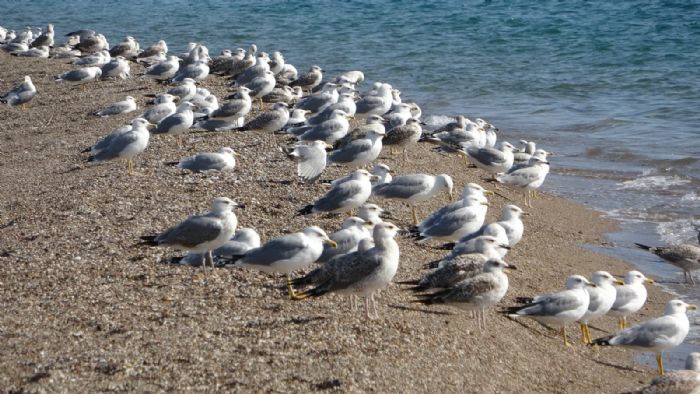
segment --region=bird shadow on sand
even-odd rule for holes
[[[408,306],[404,305],[394,304],[390,304],[389,307],[401,310],[408,311],[413,311],[436,315],[451,316],[456,314],[454,313],[443,311],[438,311],[421,308]]]
[[[604,366],[609,367],[620,370],[628,371],[633,372],[638,372],[642,373],[646,371],[638,369],[633,368],[628,366],[622,365],[613,364],[608,362],[595,359],[592,359],[594,362]]]

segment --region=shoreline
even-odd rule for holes
[[[565,348],[561,341],[530,320],[520,324],[487,310],[487,331],[478,332],[475,321],[459,310],[445,307],[422,308],[410,304],[411,295],[394,284],[377,299],[381,319],[367,323],[361,311],[350,311],[344,299],[333,296],[298,302],[287,300],[280,279],[245,269],[205,271],[163,262],[178,251],[134,247],[140,235],[159,231],[193,213],[205,211],[214,196],[228,196],[248,206],[238,214],[240,225],[257,229],[263,240],[316,223],[328,232],[337,230],[342,218],[294,217],[295,210],[323,194],[323,186],[299,184],[290,163],[276,147],[283,137],[259,133],[188,133],[183,150],[177,150],[174,139],[155,136],[137,163],[135,176],[129,177],[122,162],[86,165],[80,151],[119,125],[126,124],[144,110],[144,94],[165,91],[165,86],[137,77],[124,81],[104,81],[87,84],[86,89],[54,82],[52,76],[74,67],[52,59],[19,59],[0,52],[5,69],[0,71],[0,85],[3,91],[29,73],[40,92],[25,112],[4,106],[0,109],[0,150],[5,158],[0,176],[5,187],[0,218],[3,316],[0,321],[1,386],[9,388],[65,390],[90,389],[163,390],[303,390],[335,388],[345,391],[433,390],[448,391],[612,392],[632,388],[655,377],[654,370],[635,363],[627,350],[607,349],[596,351],[581,346],[577,326],[568,328],[576,350]],[[525,218],[524,240],[505,257],[519,268],[510,277],[511,286],[501,306],[512,304],[514,297],[561,289],[568,274],[589,274],[602,269],[618,275],[632,269],[631,264],[589,251],[581,245],[604,245],[615,224],[591,209],[562,198],[544,195]],[[465,167],[459,158],[432,153],[429,145],[419,144],[408,152],[413,162],[404,163],[401,156],[381,155],[397,174],[418,172],[447,173],[454,177],[456,194],[466,182],[480,182],[481,173]],[[243,156],[233,174],[189,174],[161,163],[218,147],[231,146]],[[441,256],[441,251],[399,238],[402,257],[396,281],[418,277],[423,263]],[[127,95],[136,97],[140,112],[99,119],[90,113]],[[660,315],[669,296],[654,285],[644,310],[631,318],[632,323]],[[402,227],[410,223],[410,210],[392,201],[374,201],[391,211]],[[222,98],[228,83],[213,75],[201,84]],[[422,217],[445,203],[446,197],[418,206]],[[494,220],[506,200],[495,195],[487,219]],[[330,167],[322,178],[334,178],[349,172],[346,168]],[[522,193],[506,189],[499,192],[522,206]],[[609,331],[616,326],[611,317],[593,324]],[[132,75],[139,75],[139,67],[132,65]]]

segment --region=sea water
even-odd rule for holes
[[[654,244],[697,242],[693,225],[700,222],[700,3],[689,1],[430,1],[226,1],[222,0],[110,1],[0,1],[0,25],[20,30],[24,27],[55,23],[58,43],[68,31],[89,28],[104,33],[112,45],[131,34],[145,47],[164,38],[173,52],[182,52],[191,40],[208,46],[212,55],[225,48],[247,47],[251,42],[267,53],[279,51],[302,72],[318,63],[329,77],[346,70],[363,70],[368,81],[386,81],[401,90],[403,99],[419,102],[426,116],[442,117],[460,114],[487,119],[501,130],[500,140],[532,140],[551,153],[552,172],[542,189],[575,200],[602,211],[621,222],[620,230],[610,236],[614,246],[598,250],[635,263],[642,271],[656,277],[665,288],[694,303],[700,300],[700,289],[681,284],[683,273],[647,252],[636,249],[632,242]],[[671,356],[671,366],[678,366],[689,348]],[[696,329],[689,339],[690,343],[699,341]]]

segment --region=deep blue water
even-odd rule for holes
[[[131,34],[145,46],[164,38],[172,51],[181,52],[189,41],[205,43],[213,54],[224,48],[248,47],[251,42],[266,52],[278,50],[301,71],[319,63],[329,76],[350,69],[362,69],[369,81],[387,81],[402,91],[404,99],[418,101],[426,115],[463,115],[486,118],[502,130],[502,139],[530,139],[558,155],[552,158],[553,173],[544,188],[597,208],[622,221],[621,231],[611,236],[617,247],[604,251],[632,261],[666,281],[678,281],[679,271],[658,265],[654,257],[634,250],[631,241],[653,243],[695,241],[691,224],[700,222],[700,10],[700,3],[688,1],[612,1],[466,2],[454,0],[439,2],[369,1],[133,1],[0,1],[0,25],[17,29],[54,23],[58,34],[89,27],[105,34],[112,45]],[[668,288],[692,299],[698,299],[698,291],[670,283]]]

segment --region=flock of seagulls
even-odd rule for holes
[[[19,34],[0,28],[1,49],[17,56],[64,59],[76,67],[55,77],[56,83],[84,84],[91,81],[133,77],[130,64],[139,63],[148,67],[141,77],[154,80],[161,91],[153,95],[153,103],[127,125],[113,130],[88,149],[90,161],[126,160],[128,174],[135,174],[134,159],[148,149],[149,139],[159,134],[173,136],[179,148],[190,130],[270,133],[294,141],[279,149],[296,162],[296,173],[303,182],[316,182],[329,164],[349,169],[347,175],[331,182],[326,193],[298,210],[297,215],[326,214],[348,214],[339,230],[329,235],[317,225],[262,242],[254,229],[239,228],[234,209],[243,206],[226,197],[215,198],[209,212],[192,216],[159,233],[142,236],[142,244],[187,251],[187,255],[172,259],[177,263],[198,266],[242,267],[285,276],[289,298],[295,301],[331,293],[364,297],[367,318],[379,318],[374,295],[392,282],[400,264],[399,235],[414,238],[416,242],[442,241],[449,250],[444,257],[427,265],[431,269],[420,278],[399,283],[415,294],[415,302],[427,305],[444,304],[472,312],[482,330],[487,326],[486,310],[499,304],[509,289],[508,272],[517,268],[503,259],[526,235],[522,217],[528,214],[514,204],[503,206],[499,220],[486,224],[489,191],[474,183],[464,185],[461,198],[453,202],[454,181],[449,174],[394,174],[386,164],[377,162],[385,146],[408,162],[412,146],[422,140],[434,144],[439,154],[456,154],[485,173],[490,180],[523,190],[527,207],[549,172],[548,152],[529,141],[520,141],[520,149],[506,141],[498,142],[498,129],[482,119],[471,120],[461,115],[435,130],[424,130],[419,105],[401,100],[401,92],[387,83],[375,82],[360,94],[365,75],[360,71],[348,71],[329,79],[317,64],[301,74],[278,53],[259,52],[256,46],[226,50],[212,58],[205,46],[192,42],[184,53],[174,55],[162,39],[144,50],[131,35],[110,48],[103,34],[87,29],[69,33],[64,44],[54,45],[54,27],[50,23],[40,35],[27,28]],[[585,344],[605,346],[624,346],[657,353],[659,371],[663,373],[662,352],[681,343],[689,331],[686,310],[696,308],[679,300],[669,301],[664,316],[627,328],[626,319],[642,308],[648,295],[643,283],[651,281],[637,271],[628,272],[623,282],[604,271],[597,271],[590,280],[575,274],[566,279],[565,289],[519,300],[520,305],[502,308],[501,312],[511,318],[528,318],[560,329],[565,344],[570,347],[565,326],[579,323]],[[205,152],[164,164],[195,172],[235,170],[237,153],[227,146],[216,152]],[[700,248],[693,246],[654,248],[640,245],[682,268],[692,283],[691,271],[699,267]],[[413,226],[405,230],[385,220],[386,213],[377,203],[385,199],[398,200],[410,207]],[[28,75],[21,84],[0,97],[7,105],[25,107],[38,92]],[[620,318],[619,333],[593,340],[588,325],[608,314]],[[197,83],[216,73],[231,79],[231,95],[220,99]],[[132,113],[138,110],[134,97],[129,96],[94,113],[101,117]],[[451,202],[419,220],[418,204],[447,195]],[[299,277],[295,274],[310,267],[315,268]]]

